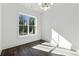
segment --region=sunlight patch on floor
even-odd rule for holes
[[[57,48],[50,53],[53,53],[62,55],[69,56],[79,56],[79,53],[72,51],[71,51],[67,49],[59,48]],[[34,49],[41,50],[42,51],[49,52],[54,48],[52,44],[47,42],[43,42],[45,43],[39,44],[38,45],[31,47]]]
[[[60,48],[56,48],[55,50],[50,53],[62,54],[68,56],[79,56],[79,53],[69,50]]]
[[[34,46],[31,48],[38,49],[38,50],[41,50],[46,52],[48,52],[53,49],[54,47],[49,45],[49,43],[46,42],[41,44],[38,44],[38,45]],[[47,44],[46,43],[47,43]]]

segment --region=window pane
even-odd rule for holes
[[[28,31],[28,27],[26,26],[24,26],[24,31],[25,35],[29,33],[26,31]]]
[[[19,15],[19,24],[22,25],[27,26],[28,25],[29,17],[25,15]]]
[[[35,34],[35,26],[29,26],[29,34]]]
[[[23,16],[21,15],[19,15],[19,24],[22,25],[23,25]]]
[[[35,18],[31,17],[29,17],[29,25],[35,25]]]
[[[22,35],[24,34],[22,34],[24,31],[23,26],[19,26],[19,34]]]
[[[25,15],[23,15],[24,26],[27,26],[28,25],[29,17]]]
[[[27,28],[29,27],[25,26],[19,26],[19,34],[22,35],[27,35],[28,28],[27,30]]]

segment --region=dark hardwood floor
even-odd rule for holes
[[[3,50],[1,54],[1,56],[64,56],[62,55],[61,55],[53,53],[43,51],[31,48],[34,46],[38,44],[40,44],[46,41],[40,40],[37,41],[25,44],[11,48]]]

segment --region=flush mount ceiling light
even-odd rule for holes
[[[39,3],[41,9],[44,9],[42,10],[46,11],[50,8],[53,3]]]

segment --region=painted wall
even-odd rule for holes
[[[54,4],[50,9],[42,14],[43,18],[42,16],[42,37],[44,40],[51,41],[52,40],[51,37],[52,34],[50,33],[52,33],[51,30],[52,29],[53,29],[59,34],[72,44],[72,48],[79,48],[79,4]]]
[[[53,29],[59,34],[70,42],[71,42],[72,46],[72,48],[79,48],[78,43],[79,45],[79,26],[78,28],[79,22],[79,4],[54,4],[49,10],[45,12],[40,16],[39,12],[38,12],[28,9],[25,7],[21,5],[17,4],[2,4],[2,21],[3,19],[2,24],[2,31],[3,29],[2,34],[2,44],[3,42],[2,47],[4,49],[12,47],[23,44],[37,40],[41,39],[41,35],[42,37],[42,39],[49,41],[51,41],[51,34],[52,34],[51,30]],[[38,34],[34,36],[19,37],[18,34],[18,20],[19,22],[18,17],[18,13],[21,12],[32,15],[37,17],[37,24],[38,22],[37,28],[37,32]],[[42,21],[41,18],[40,17],[42,17]],[[42,29],[42,33],[41,31]],[[41,23],[42,22],[42,25]]]
[[[1,53],[1,49],[2,51],[1,44],[1,38],[2,40],[1,31],[1,24],[2,26],[1,22],[2,18],[1,17],[1,3],[0,6],[0,55]]]
[[[40,21],[40,16],[39,12],[36,12],[32,10],[28,9],[22,5],[18,4],[2,4],[2,11],[3,9],[2,14],[3,18],[2,25],[3,29],[2,27],[3,33],[2,32],[3,37],[2,35],[3,39],[2,40],[3,45],[2,43],[2,48],[4,49],[12,47],[23,44],[38,40],[41,38],[40,35],[41,34],[40,29],[41,26],[39,25],[41,24]],[[32,36],[20,37],[19,38],[18,31],[18,23],[19,19],[18,18],[18,13],[21,12],[31,15],[38,17],[37,18],[37,24],[38,22],[37,27],[37,35]]]

